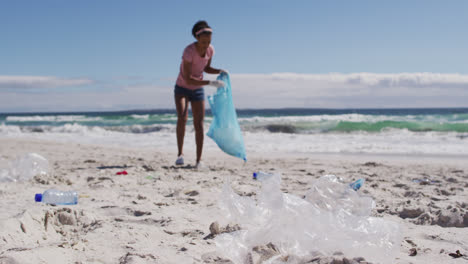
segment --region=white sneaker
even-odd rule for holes
[[[177,165],[184,165],[184,162],[183,155],[182,155],[178,156],[178,157],[175,163]]]
[[[195,169],[196,170],[202,170],[206,169],[206,166],[201,161],[197,163],[196,162]]]

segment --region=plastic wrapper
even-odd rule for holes
[[[38,154],[34,153],[29,153],[19,157],[11,162],[6,166],[6,162],[2,162],[2,168],[0,168],[0,182],[11,182],[26,181],[32,178],[37,175],[44,175],[49,173],[49,165],[48,160]]]
[[[213,117],[213,119],[208,132],[207,135],[214,140],[219,147],[227,154],[240,158],[246,161],[246,156],[244,142],[241,130],[237,120],[237,116],[232,97],[231,86],[229,75],[226,73],[221,73],[217,79],[224,82],[225,86],[217,89],[216,93],[208,96],[208,99]]]
[[[347,258],[362,257],[374,263],[392,263],[399,250],[401,239],[399,227],[396,223],[379,218],[369,216],[374,204],[370,197],[366,197],[355,191],[335,176],[331,175],[324,176],[316,180],[304,198],[280,192],[281,176],[277,174],[264,180],[255,200],[249,197],[241,197],[234,192],[228,182],[225,183],[220,206],[229,221],[239,224],[242,230],[217,236],[215,241],[221,252],[235,263],[249,263],[248,259],[251,255],[252,249],[264,245],[273,244],[279,254],[260,263],[292,263],[288,260],[319,256],[331,256],[336,252],[342,252]]]

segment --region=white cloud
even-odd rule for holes
[[[343,74],[339,73],[317,74],[275,73],[271,74],[231,74],[234,102],[236,108],[284,108],[288,107],[305,108],[382,108],[423,107],[468,107],[468,75],[456,74],[422,73],[405,73],[389,74],[359,73]],[[131,84],[121,84],[101,83],[102,86],[90,87],[94,90],[66,92],[63,90],[44,93],[21,93],[11,89],[0,90],[0,112],[9,111],[77,111],[110,110],[145,109],[167,108],[174,109],[173,85],[158,85],[149,80],[149,83]],[[93,84],[89,79],[62,79],[54,77],[43,77],[45,81],[30,81],[36,85],[29,84],[24,79],[18,87],[50,87],[57,87]],[[0,87],[6,87],[7,82],[5,76],[0,76]],[[206,76],[210,79],[216,78],[215,74]],[[209,94],[213,89],[207,88],[205,93]]]
[[[236,74],[232,75],[233,94],[236,98],[236,104],[238,108],[285,107],[313,107],[338,108],[349,107],[353,108],[366,107],[468,107],[468,75],[456,74],[424,73],[402,73],[392,74],[358,73],[344,74],[338,73],[318,74],[274,73],[272,74]],[[402,102],[406,102],[407,106],[402,106]],[[415,106],[410,102],[418,102]]]
[[[20,89],[43,88],[55,88],[59,87],[80,86],[92,84],[95,82],[89,79],[83,78],[60,78],[52,76],[0,76],[0,88]]]
[[[315,92],[324,86],[328,89],[336,89],[357,90],[364,89],[369,91],[369,88],[383,90],[390,88],[408,88],[412,89],[439,88],[446,88],[450,89],[459,88],[468,88],[468,75],[456,74],[422,73],[409,73],[387,74],[365,73],[360,73],[342,74],[338,73],[322,74],[306,74],[284,73],[275,73],[271,74],[243,74],[233,75],[232,80],[255,82],[262,82],[264,85],[269,84],[274,86],[295,87],[299,87],[303,85],[313,88]]]
[[[26,94],[22,93],[16,93],[10,90],[6,92],[0,91],[0,112],[16,112],[63,111],[106,111],[119,110],[140,109],[173,108],[174,102],[172,89],[168,87],[161,87],[153,85],[140,85],[136,86],[116,87],[121,89],[109,89],[105,91],[99,88],[97,88],[91,91],[88,89],[82,92],[66,92],[30,93]]]

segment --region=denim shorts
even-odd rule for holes
[[[177,85],[175,85],[174,94],[177,95],[182,95],[188,98],[189,101],[202,101],[205,99],[204,92],[204,88],[202,88],[194,89],[194,90],[181,87]]]

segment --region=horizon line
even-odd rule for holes
[[[346,110],[468,110],[468,106],[464,107],[394,107],[372,108],[373,107],[365,108],[317,108],[295,107],[271,108],[243,108],[235,109],[237,113],[237,111],[260,111],[283,110],[321,110],[330,111],[337,110],[341,111]],[[70,114],[103,113],[122,113],[145,112],[158,112],[163,113],[172,112],[176,112],[176,108],[153,108],[151,109],[140,109],[118,110],[101,110],[79,111],[41,111],[33,112],[35,111],[15,112],[0,112],[0,115],[10,115],[15,114],[19,115],[32,114],[45,114],[49,115],[54,114]],[[206,112],[211,112],[211,109],[207,107]],[[191,113],[191,108],[189,110]]]

